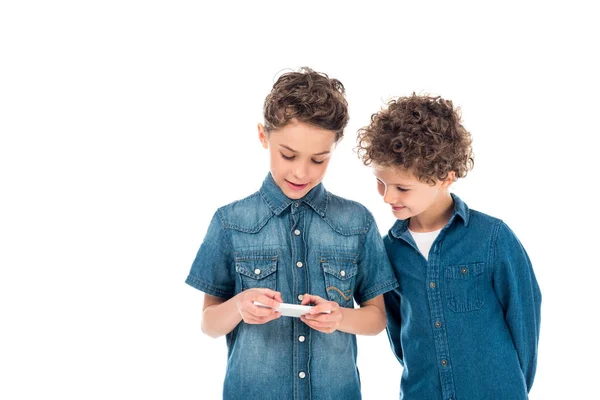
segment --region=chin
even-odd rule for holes
[[[312,188],[313,187],[309,188],[305,188],[304,190],[300,191],[293,191],[289,190],[283,191],[286,196],[291,199],[296,200],[300,199],[306,195]]]
[[[405,220],[411,217],[409,216],[411,215],[406,215],[408,214],[401,212],[403,211],[396,212],[394,211],[392,212],[395,217],[400,220]]]

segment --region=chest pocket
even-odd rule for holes
[[[343,307],[353,307],[353,298],[355,283],[355,277],[357,273],[357,265],[355,260],[349,258],[329,257],[321,257],[320,261],[323,270],[327,296],[330,301],[334,301]]]
[[[259,256],[245,257],[241,256],[235,258],[235,267],[241,282],[241,290],[253,288],[266,288],[274,290],[277,290],[276,278],[277,276],[277,256]]]
[[[482,308],[484,301],[484,292],[485,274],[484,263],[475,263],[473,264],[466,264],[446,267],[445,273],[446,293],[447,304],[450,309],[455,312],[467,312],[477,310]]]

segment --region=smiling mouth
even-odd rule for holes
[[[286,181],[291,188],[295,190],[301,190],[305,188],[308,184],[296,184],[286,180]]]

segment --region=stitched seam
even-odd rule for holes
[[[334,286],[331,286],[326,289],[327,292],[332,291],[332,290],[337,292],[347,301],[351,299],[352,297],[352,295],[346,296],[344,294],[340,289]],[[348,292],[351,292],[349,289]]]
[[[360,297],[361,301],[358,303],[362,303],[368,300],[363,300],[366,298],[369,300],[375,297],[380,294],[384,293],[389,290],[386,289],[393,289],[399,286],[397,281],[393,281],[385,284],[378,285],[366,292],[362,295]]]

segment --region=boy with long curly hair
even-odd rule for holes
[[[454,108],[452,102],[438,97],[416,94],[390,101],[386,108],[372,116],[371,124],[359,130],[357,151],[364,164],[373,166],[379,192],[397,220],[384,238],[385,246],[400,286],[384,295],[388,322],[387,328],[391,346],[403,368],[399,397],[406,400],[437,399],[509,399],[514,400],[527,399],[535,376],[540,322],[541,294],[527,253],[515,235],[503,221],[471,209],[457,196],[448,190],[456,179],[464,177],[474,167],[470,134],[462,125],[459,110]]]

